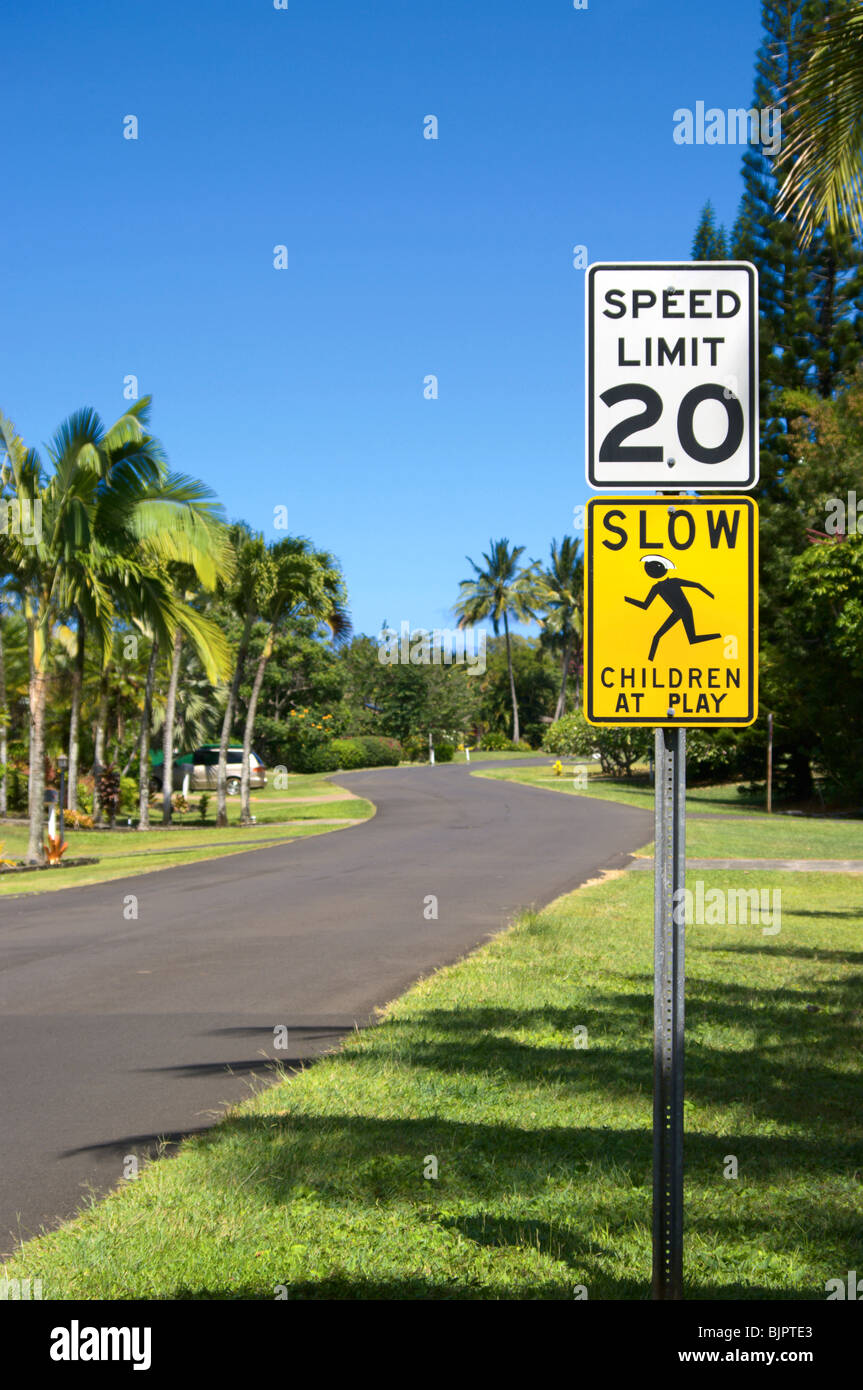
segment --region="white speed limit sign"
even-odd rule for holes
[[[758,481],[757,271],[746,262],[595,263],[588,268],[586,306],[586,475],[591,487],[721,490],[752,488]]]

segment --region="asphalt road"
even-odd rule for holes
[[[337,779],[379,808],[370,822],[319,837],[103,884],[0,902],[0,1055],[2,1059],[2,1131],[0,1135],[0,1251],[72,1214],[89,1191],[104,1192],[121,1180],[129,1157],[153,1151],[155,1142],[207,1127],[224,1106],[242,1099],[267,1073],[268,1058],[292,1065],[328,1049],[419,977],[478,946],[524,906],[541,906],[605,868],[623,866],[630,851],[652,838],[652,816],[640,810],[471,776],[463,765],[358,772]],[[274,1046],[274,1028],[288,1027],[288,1051]],[[438,897],[438,920],[424,918],[425,898]]]

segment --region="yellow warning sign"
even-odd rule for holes
[[[588,501],[586,539],[584,712],[590,723],[638,726],[732,727],[752,724],[757,716],[757,599],[758,507],[750,497],[739,496],[672,497],[668,496],[595,498]]]

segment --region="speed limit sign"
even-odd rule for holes
[[[586,472],[589,485],[601,488],[646,488],[720,490],[752,488],[758,481],[757,271],[747,262],[595,263],[588,268],[586,307]]]

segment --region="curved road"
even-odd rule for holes
[[[423,974],[456,959],[501,929],[518,909],[545,904],[605,868],[624,865],[630,851],[652,838],[652,816],[641,810],[475,777],[462,765],[357,772],[337,779],[378,806],[371,822],[319,837],[147,875],[0,903],[0,1042],[2,1046],[2,1137],[0,1141],[0,1251],[71,1214],[90,1188],[103,1192],[123,1178],[127,1156],[151,1152],[156,1139],[204,1129],[225,1104],[243,1099],[270,1058],[290,1066],[329,1048]],[[438,898],[438,920],[425,920],[424,899],[433,893]],[[288,1027],[288,1051],[274,1047],[274,1027]],[[123,915],[131,893],[139,900],[137,921]]]

